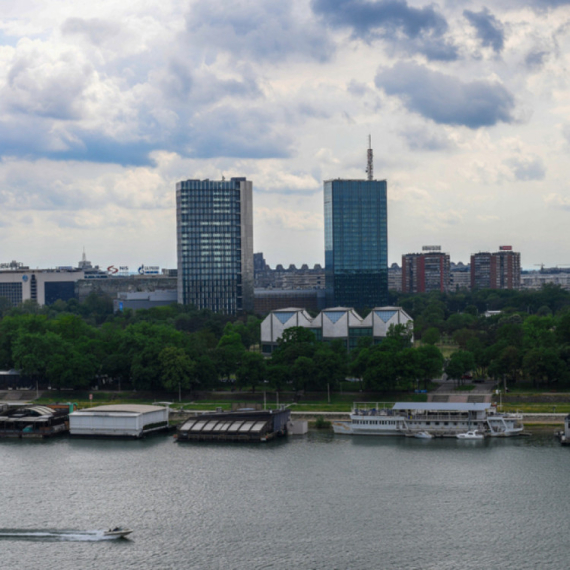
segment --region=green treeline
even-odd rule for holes
[[[401,326],[391,327],[386,339],[375,346],[370,338],[360,337],[356,348],[348,352],[343,342],[318,343],[311,331],[301,328],[288,328],[271,358],[265,359],[259,352],[260,319],[251,315],[231,317],[177,305],[114,314],[109,297],[92,294],[83,303],[73,300],[42,307],[30,301],[13,309],[0,297],[0,369],[15,368],[41,385],[56,388],[86,388],[98,383],[113,388],[153,391],[208,390],[223,386],[255,390],[259,385],[279,391],[286,389],[318,391],[338,390],[347,377],[355,378],[358,389],[379,391],[408,390],[427,387],[428,381],[446,371],[448,376],[459,381],[464,374],[530,384],[537,388],[570,387],[570,294],[556,286],[546,286],[538,291],[482,291],[447,294],[401,295],[391,301],[401,306],[414,318],[414,331]],[[483,316],[486,310],[502,312],[490,317]]]
[[[113,314],[112,302],[108,297],[91,294],[83,304],[73,300],[42,307],[28,301],[16,308],[0,304],[0,369],[15,368],[41,385],[56,388],[86,388],[101,382],[116,388],[157,391],[200,388],[209,389],[217,387],[219,379],[237,376],[238,382],[249,375],[255,379],[256,366],[264,357],[248,350],[259,343],[260,320],[250,315],[238,319],[177,305]]]
[[[548,284],[536,291],[486,290],[450,294],[400,295],[397,302],[414,318],[414,336],[425,344],[444,346],[449,345],[454,351],[446,365],[446,370],[452,378],[458,378],[467,371],[472,371],[477,377],[508,381],[510,386],[514,383],[524,383],[537,388],[562,388],[570,386],[570,293],[555,285]],[[485,311],[502,311],[499,315],[484,317]]]

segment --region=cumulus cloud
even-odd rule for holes
[[[534,70],[538,69],[542,67],[550,52],[544,50],[536,49],[528,53],[525,58],[525,65],[530,69]]]
[[[504,47],[504,29],[502,24],[487,8],[483,8],[480,12],[475,12],[468,10],[464,10],[463,15],[475,29],[482,46],[487,47],[491,47],[496,53],[500,53]]]
[[[529,158],[521,158],[517,157],[515,158],[511,158],[504,163],[511,168],[516,179],[520,181],[525,181],[544,180],[546,173],[546,169],[541,158],[537,157]]]
[[[63,35],[81,35],[88,39],[88,41],[97,46],[101,45],[106,41],[117,36],[121,33],[121,26],[116,22],[94,18],[90,19],[84,19],[75,17],[66,19],[61,27]]]
[[[9,66],[4,87],[0,92],[0,108],[5,112],[26,114],[63,120],[77,119],[84,115],[88,102],[89,90],[95,79],[95,72],[91,64],[79,54],[71,50],[43,50],[40,42],[27,40],[22,42]]]
[[[319,213],[293,210],[278,207],[276,208],[269,208],[261,207],[254,210],[256,222],[295,231],[312,230],[322,230],[324,226],[323,216]]]
[[[449,149],[453,146],[447,135],[443,132],[438,132],[432,131],[424,127],[408,127],[401,130],[400,133],[406,141],[408,147],[412,150],[435,151],[439,151]]]
[[[457,47],[444,38],[448,30],[448,23],[444,16],[432,6],[417,8],[408,5],[407,0],[379,0],[372,2],[365,0],[312,0],[312,9],[317,15],[321,16],[328,25],[338,28],[350,28],[354,37],[370,41],[379,38],[389,41],[395,48],[410,53],[421,53],[431,60],[455,60],[458,56]]]
[[[227,0],[222,3],[210,2],[195,2],[186,15],[186,29],[185,40],[212,53],[214,58],[219,51],[226,52],[237,58],[253,58],[257,60],[277,61],[292,58],[322,61],[328,60],[334,51],[334,46],[329,39],[325,30],[315,22],[306,20],[293,10],[293,2],[286,0],[278,2],[261,2],[254,0]]]
[[[566,211],[570,210],[570,197],[565,196],[555,193],[551,193],[544,198],[544,202],[551,208],[556,209],[561,209]]]
[[[474,129],[503,122],[509,123],[513,122],[514,98],[508,90],[500,83],[483,80],[464,82],[452,76],[411,63],[401,62],[390,68],[380,68],[375,79],[376,86],[390,95],[399,97],[408,109],[441,124],[461,125]]]

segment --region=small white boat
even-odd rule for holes
[[[104,532],[104,536],[108,537],[112,537],[119,538],[125,537],[133,532],[132,530],[127,529],[123,529],[120,527],[116,527],[108,530]]]
[[[455,436],[459,439],[464,439],[477,440],[484,439],[484,436],[476,431],[468,431],[464,433],[460,433]]]
[[[433,437],[433,435],[426,431],[419,431],[421,432],[414,433],[414,437],[420,439],[432,439]]]

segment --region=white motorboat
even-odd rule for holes
[[[433,439],[433,435],[426,431],[421,431],[414,434],[414,437],[420,439]]]
[[[104,536],[106,537],[110,537],[119,538],[125,537],[133,532],[133,531],[128,529],[124,529],[120,527],[116,527],[108,530],[104,532]]]
[[[484,436],[476,431],[466,431],[468,432],[456,434],[458,435],[455,436],[459,439],[480,440],[484,439]]]

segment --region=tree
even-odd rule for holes
[[[178,389],[179,395],[179,401],[181,401],[181,389],[190,387],[195,365],[183,349],[170,346],[164,348],[159,355],[161,370],[161,378],[163,386],[170,391]]]
[[[47,372],[51,359],[57,355],[65,355],[66,349],[63,341],[60,336],[47,330],[44,334],[40,333],[25,333],[19,336],[14,344],[13,353],[15,365],[21,372],[36,379],[43,379],[47,377]]]
[[[560,357],[555,348],[540,347],[532,349],[528,352],[523,359],[522,365],[523,371],[528,380],[532,381],[535,389],[545,385],[549,386],[556,382],[560,381],[565,385],[568,375],[568,371],[563,360]]]
[[[440,377],[443,371],[444,359],[442,352],[436,347],[432,345],[422,345],[417,350],[418,368],[419,372],[418,376],[424,380],[424,389],[427,389],[428,381]]]
[[[397,376],[396,364],[395,359],[396,351],[380,350],[375,350],[371,352],[367,368],[363,376],[366,388],[381,391],[389,390],[395,387]]]
[[[440,331],[434,327],[430,327],[422,334],[421,339],[422,343],[429,345],[434,345],[440,341]]]
[[[463,376],[475,368],[475,359],[472,353],[462,350],[458,350],[452,354],[445,366],[445,371],[448,377],[459,382]]]
[[[240,335],[235,332],[229,332],[228,334],[224,334],[220,340],[214,352],[214,358],[218,372],[223,377],[230,379],[231,375],[236,373],[240,365],[243,356],[245,355],[246,351],[242,343]]]
[[[260,353],[246,352],[243,356],[239,367],[236,374],[236,379],[239,387],[242,388],[249,385],[254,393],[256,386],[265,381],[266,367],[265,359]]]
[[[271,361],[267,368],[267,378],[277,393],[278,392],[282,391],[284,387],[291,379],[291,368],[283,364],[278,363]]]
[[[315,376],[316,366],[313,359],[305,356],[299,356],[291,368],[291,374],[295,391],[301,390],[305,390],[311,382],[311,379]]]
[[[317,348],[317,344],[315,334],[311,331],[303,327],[290,327],[284,331],[281,337],[278,341],[278,345],[272,355],[272,360],[276,363],[292,366],[301,355],[312,359]]]
[[[325,391],[329,388],[334,389],[341,381],[345,380],[348,370],[346,349],[340,344],[333,343],[323,343],[319,346],[314,355],[315,373],[307,382],[308,389],[312,390]]]

